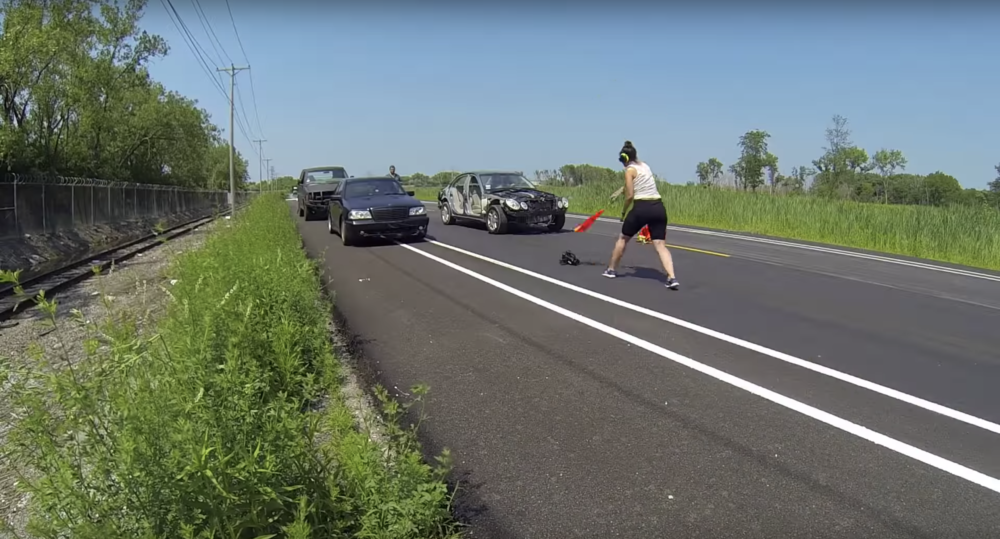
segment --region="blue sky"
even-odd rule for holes
[[[230,2],[245,58],[224,1],[200,1],[208,26],[204,26],[193,0],[171,0],[190,32],[206,52],[211,71],[230,61],[215,52],[209,27],[234,63],[253,67],[237,75],[237,107],[248,116],[247,136],[236,129],[236,147],[249,159],[254,180],[258,179],[257,152],[247,139],[265,138],[264,151],[279,175],[295,175],[303,167],[339,164],[355,175],[384,172],[393,163],[401,174],[475,168],[513,168],[528,174],[574,162],[616,167],[616,154],[626,137],[634,142],[642,158],[670,183],[692,181],[696,164],[714,155],[728,165],[738,157],[737,138],[749,129],[766,129],[783,171],[809,163],[823,152],[824,132],[834,114],[847,116],[855,143],[872,153],[882,147],[901,149],[910,161],[906,171],[925,174],[939,169],[958,178],[964,186],[981,188],[996,176],[993,166],[1000,162],[1000,37],[993,22],[1000,9],[972,4],[907,9],[905,4],[837,4],[843,12],[803,8],[793,13],[777,4],[756,4],[757,12],[735,11],[727,4],[708,5],[703,12],[632,3],[635,16],[613,5],[551,5],[548,9],[498,2],[489,9],[425,3],[421,9],[370,3],[365,8],[297,2]],[[142,27],[167,39],[172,53],[151,66],[152,75],[172,89],[198,100],[220,127],[228,128],[228,101],[201,67],[160,0],[152,0],[147,8]]]

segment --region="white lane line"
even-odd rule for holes
[[[684,232],[773,245],[807,250],[876,261],[935,271],[992,281],[1000,282],[1000,276],[978,272],[913,261],[903,260],[885,256],[848,251],[840,249],[798,243],[781,240],[754,237],[718,231],[695,229],[680,226],[672,225],[668,229]],[[600,217],[596,221],[612,223],[620,223],[618,219]],[[568,213],[566,217],[581,220],[586,220],[587,216]],[[434,201],[420,201],[427,205],[437,206]]]
[[[620,307],[664,321],[760,354],[819,373],[880,394],[995,433],[1000,435],[1000,425],[894,389],[781,352],[656,311],[627,302],[498,260],[435,240],[425,240],[429,243],[556,285]]]
[[[806,404],[757,385],[644,340],[640,338],[561,307],[407,244],[398,243],[404,248],[518,297],[665,358],[819,421],[973,483],[1000,494],[1000,480],[889,437]]]
[[[848,251],[840,249],[805,244],[773,239],[748,236],[718,231],[695,229],[674,225],[670,225],[668,229],[682,232],[754,242],[826,253],[894,264],[986,280],[1000,282],[1000,276],[955,268],[920,262],[904,260],[885,256]],[[612,223],[620,223],[618,219],[600,217],[596,221]],[[567,214],[567,217],[580,220],[585,220],[587,216],[572,214]],[[436,202],[422,201],[426,205],[436,206]]]

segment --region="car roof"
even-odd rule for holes
[[[301,171],[303,172],[323,171],[332,170],[345,170],[344,166],[324,166],[322,167],[316,167],[306,168]]]
[[[399,181],[386,175],[380,176],[358,177],[347,178],[342,180],[343,181],[352,183],[361,181],[372,180],[382,180],[391,179],[395,181]]]
[[[510,174],[523,175],[520,171],[508,170],[471,170],[458,173],[461,174]]]

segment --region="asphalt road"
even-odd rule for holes
[[[473,225],[444,226],[431,210],[430,242],[344,248],[323,222],[298,222],[308,252],[321,259],[339,310],[363,341],[364,360],[381,383],[403,394],[416,382],[432,386],[422,438],[430,453],[448,447],[455,455],[460,486],[458,512],[476,538],[654,537],[659,538],[1000,538],[1000,371],[1000,277],[984,272],[965,274],[832,251],[699,232],[671,230],[667,243],[716,254],[673,248],[681,291],[665,290],[652,247],[631,244],[615,281],[600,277],[618,226],[600,221],[586,233],[490,235]],[[571,268],[557,264],[564,250],[572,250],[585,264]]]

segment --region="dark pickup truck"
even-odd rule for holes
[[[341,181],[349,177],[344,167],[336,166],[326,166],[303,169],[298,180],[297,199],[298,214],[306,220],[322,219],[326,217],[329,199]]]

